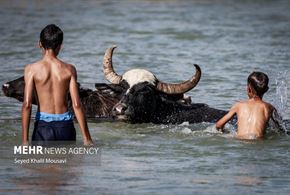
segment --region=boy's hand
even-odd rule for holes
[[[224,133],[224,129],[222,128],[217,128],[216,126],[216,130],[219,132]]]

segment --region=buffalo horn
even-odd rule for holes
[[[112,57],[114,49],[118,46],[116,46],[114,45],[106,50],[103,61],[103,71],[107,80],[110,82],[114,84],[119,84],[122,79],[122,76],[119,75],[114,71],[112,61]]]
[[[200,67],[196,64],[194,64],[195,68],[196,68],[196,72],[194,76],[189,80],[185,81],[181,83],[176,84],[164,83],[160,81],[158,82],[156,87],[157,89],[158,90],[167,94],[180,94],[185,93],[195,87],[198,83],[200,79],[201,75],[201,71]]]

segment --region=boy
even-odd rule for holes
[[[252,139],[263,138],[265,134],[265,129],[267,124],[273,113],[276,114],[276,109],[270,104],[262,100],[263,96],[268,90],[268,80],[269,80],[267,75],[261,72],[252,72],[248,78],[247,91],[249,99],[244,101],[241,101],[233,105],[229,112],[222,118],[216,123],[216,129],[223,129],[224,125],[236,114],[238,119],[238,129],[236,137],[240,139]]]
[[[32,64],[26,65],[24,72],[25,87],[24,92],[24,99],[22,109],[22,144],[27,146],[28,142],[29,127],[32,105],[32,97],[34,93],[37,98],[38,106],[38,111],[36,115],[36,120],[34,130],[32,137],[32,141],[76,141],[76,135],[72,114],[68,110],[68,94],[70,93],[73,107],[75,114],[80,126],[81,132],[83,137],[84,145],[91,145],[92,143],[91,137],[88,128],[82,105],[79,96],[77,81],[77,75],[75,67],[60,60],[57,57],[62,45],[63,37],[63,33],[61,29],[55,25],[53,24],[47,26],[41,31],[39,45],[42,50],[43,55],[42,59]]]

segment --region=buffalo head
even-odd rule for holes
[[[5,96],[12,97],[20,101],[23,101],[24,87],[25,87],[24,76],[21,77],[12,81],[6,82],[8,83],[3,84],[2,89],[3,92]]]
[[[161,112],[168,116],[168,113],[163,113],[168,109],[173,110],[173,108],[168,108],[173,105],[167,103],[171,101],[175,103],[178,102],[186,101],[183,94],[192,89],[198,84],[201,76],[201,70],[199,66],[195,64],[196,72],[191,79],[177,84],[165,83],[157,79],[155,75],[147,70],[139,69],[133,69],[126,72],[121,76],[116,73],[113,68],[112,59],[113,52],[116,47],[115,45],[107,50],[104,57],[103,68],[106,79],[110,82],[117,85],[123,86],[124,91],[120,101],[112,108],[112,115],[118,119],[133,122],[151,122],[160,116]],[[168,105],[169,107],[164,107],[164,105]]]

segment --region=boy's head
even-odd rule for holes
[[[40,35],[40,41],[41,45],[45,50],[50,49],[54,50],[54,51],[62,45],[63,39],[63,33],[61,29],[57,26],[53,24],[49,24],[51,25],[47,25],[41,32]]]
[[[253,94],[258,96],[259,97],[263,97],[264,93],[266,93],[268,90],[268,84],[269,80],[267,75],[261,72],[254,72],[250,74],[248,78],[248,87],[250,87],[252,91]]]

